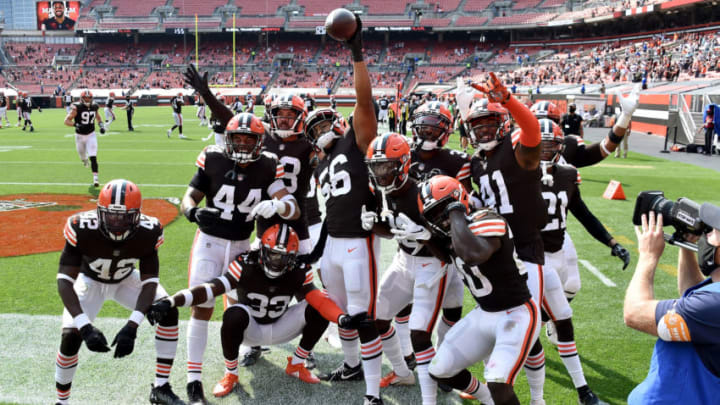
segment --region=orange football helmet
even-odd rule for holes
[[[342,137],[347,130],[347,124],[340,113],[330,108],[321,108],[311,111],[305,120],[305,135],[316,149],[323,150],[335,139]]]
[[[510,135],[512,131],[512,126],[508,111],[498,103],[488,102],[485,107],[480,103],[475,103],[472,107],[470,112],[465,122],[466,130],[473,148],[483,150],[492,150],[504,139],[506,135]]]
[[[139,189],[136,184],[130,181],[122,179],[117,179],[109,182],[102,188],[99,194],[97,202],[97,210],[99,221],[99,227],[103,235],[109,239],[115,241],[123,241],[131,237],[136,230],[140,222],[142,197]]]
[[[81,93],[80,97],[82,102],[87,106],[88,106],[92,103],[93,99],[93,95],[91,91],[87,89],[86,89],[81,92]]]
[[[559,124],[561,117],[562,113],[560,109],[552,102],[548,101],[539,101],[531,106],[530,110],[537,119],[547,118]]]
[[[448,108],[443,104],[437,101],[433,101],[422,104],[414,113],[412,120],[411,128],[413,135],[413,145],[415,149],[428,150],[426,151],[442,148],[447,142],[452,129],[453,122],[452,115]]]
[[[269,118],[272,133],[283,139],[293,136],[299,136],[304,133],[305,121],[307,114],[304,101],[298,96],[289,94],[277,98],[271,102]]]
[[[228,158],[235,161],[240,164],[246,164],[257,160],[260,156],[265,132],[265,128],[261,120],[257,117],[250,113],[241,113],[236,115],[228,122],[225,132],[225,153]]]
[[[560,126],[550,119],[543,118],[538,120],[541,134],[541,161],[553,164],[559,160],[564,146],[564,134]]]
[[[273,279],[278,278],[294,267],[299,250],[299,236],[292,227],[282,224],[276,224],[266,230],[263,234],[261,240],[260,254],[265,274],[268,278]]]
[[[432,230],[434,232],[442,236],[449,236],[450,224],[446,209],[449,204],[456,201],[464,205],[467,213],[470,211],[469,196],[460,182],[455,178],[443,175],[436,175],[419,185],[418,204],[419,211]]]
[[[411,158],[410,147],[405,136],[395,133],[386,133],[373,139],[366,152],[366,161],[370,175],[379,188],[387,192],[400,189],[405,183],[409,176],[409,170]]]

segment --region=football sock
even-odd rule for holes
[[[303,354],[302,359],[304,360],[313,349],[317,343],[322,337],[326,330],[330,322],[322,316],[317,310],[310,305],[307,305],[304,315],[306,321],[302,331],[302,335],[298,347],[295,354]],[[296,357],[293,357],[293,361],[295,361]]]
[[[421,390],[422,400],[422,404],[435,404],[437,396],[437,382],[429,375],[429,366],[432,359],[435,355],[435,351],[432,346],[422,351],[418,351],[416,355],[417,359],[417,370],[418,378]]]
[[[493,404],[493,400],[490,392],[488,388],[487,384],[482,383],[475,377],[471,375],[470,381],[466,387],[462,391],[471,395],[477,399],[483,404]],[[466,370],[462,370],[465,372],[470,373]]]
[[[530,390],[531,400],[538,400],[543,399],[544,394],[543,392],[545,377],[545,363],[544,352],[539,340],[537,340],[528,357],[524,365],[525,370]]]
[[[208,329],[209,322],[193,318],[191,318],[188,324],[187,341],[187,350],[188,354],[187,369],[187,382],[200,381],[202,376],[202,370],[203,356],[207,345]]]
[[[411,306],[408,306],[399,313],[395,318],[395,327],[402,349],[403,356],[407,357],[413,354],[413,348],[410,335],[409,320],[409,315],[411,310]]]
[[[179,134],[183,134],[183,127],[181,124],[179,127]]]
[[[230,360],[226,358],[224,361],[225,361],[225,373],[228,374],[238,375],[238,359],[236,356],[234,359]]]
[[[158,387],[167,383],[177,350],[178,340],[178,312],[176,310],[169,313],[165,318],[161,320],[156,328],[155,335],[155,346],[157,355],[156,366],[156,373],[155,386]]]
[[[173,125],[170,130],[171,131],[172,131],[178,127],[178,125]]]
[[[386,332],[381,334],[382,346],[382,350],[392,365],[393,371],[399,376],[404,377],[409,375],[410,371],[404,358],[402,352],[402,348],[396,332],[391,323],[389,328]]]
[[[579,388],[587,384],[576,347],[575,341],[566,342],[560,340],[557,348],[562,361],[571,377],[575,388]]]
[[[344,355],[345,363],[350,367],[356,367],[360,363],[358,345],[358,334],[357,330],[351,330],[340,328],[338,328],[341,344]]]
[[[91,170],[96,177],[99,170],[97,169],[99,169],[96,156],[90,156],[89,158],[91,165]]]
[[[307,350],[298,345],[292,357],[291,358],[291,364],[295,365],[297,364],[304,363],[304,362],[307,358],[311,350]]]
[[[58,351],[56,359],[55,382],[56,380],[56,392],[58,401],[62,403],[69,400],[72,381],[77,368],[78,358],[78,354],[70,356],[63,355],[61,351]]]
[[[382,354],[382,345],[380,337],[376,336],[375,338],[369,341],[361,343],[362,361],[364,374],[364,378],[366,383],[366,395],[370,395],[374,397],[379,397],[379,387],[381,376]]]

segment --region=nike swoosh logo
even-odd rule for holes
[[[348,249],[348,253],[351,253],[358,248],[355,247],[353,248]]]
[[[431,264],[429,263],[424,263],[423,262],[422,267],[425,267]]]

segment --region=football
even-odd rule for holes
[[[354,13],[344,8],[337,8],[328,15],[325,22],[326,33],[337,41],[348,41],[353,35],[357,28],[357,24]]]

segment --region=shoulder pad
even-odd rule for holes
[[[275,162],[275,164],[278,164],[276,156],[274,154],[263,149],[261,153],[261,159],[264,158],[269,159]]]
[[[78,215],[76,214],[69,217],[68,218],[64,227],[63,233],[64,237],[68,243],[75,247],[77,246],[77,234],[76,230],[78,219]]]
[[[164,233],[162,225],[156,217],[149,216],[142,214],[140,220],[140,230],[145,229],[145,233],[146,232],[150,233],[151,239],[155,241],[155,247],[156,251],[164,242]]]
[[[470,230],[476,235],[485,237],[500,236],[506,234],[507,225],[505,219],[494,211],[490,210],[479,210],[470,215],[471,222],[469,225]]]
[[[195,165],[201,169],[205,169],[206,160],[208,155],[213,153],[224,154],[223,150],[219,146],[212,144],[214,145],[209,145],[204,148],[200,153],[196,159]]]

